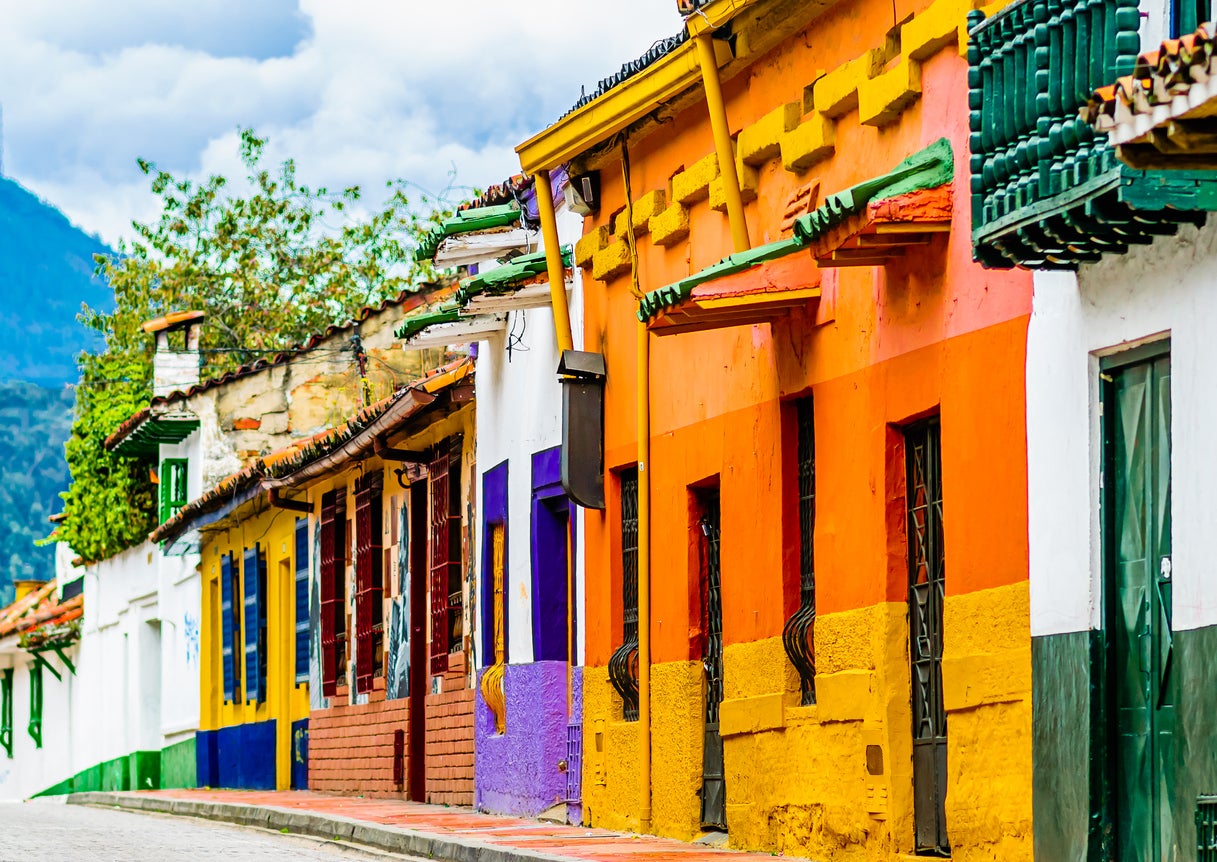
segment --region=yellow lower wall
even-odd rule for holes
[[[912,753],[906,605],[889,603],[820,617],[816,624],[817,704],[798,706],[797,679],[778,638],[728,646],[724,653],[725,697],[722,708],[730,846],[828,860],[881,860],[912,852]],[[948,831],[955,860],[1031,860],[1031,732],[1029,607],[1026,583],[946,598],[944,613],[944,698],[948,712]],[[653,832],[687,840],[700,834],[698,792],[701,784],[703,676],[700,661],[658,664],[652,670]],[[638,830],[638,724],[621,721],[621,705],[604,668],[587,668],[584,677],[585,730],[584,801],[588,822],[608,828]],[[876,776],[867,771],[867,746],[879,746],[883,762]]]

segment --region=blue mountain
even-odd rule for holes
[[[54,576],[54,547],[36,547],[34,542],[51,531],[47,517],[61,509],[58,494],[69,485],[64,446],[72,422],[73,386],[78,378],[75,358],[82,350],[96,346],[97,340],[75,319],[83,303],[109,311],[113,306],[112,292],[94,274],[93,255],[110,251],[100,240],[79,230],[58,210],[12,180],[0,176],[0,333],[0,452],[0,588],[0,606],[12,600],[14,579],[46,580]]]
[[[21,380],[44,386],[58,386],[78,380],[75,357],[82,349],[96,345],[95,339],[75,320],[83,302],[109,311],[113,304],[112,293],[94,274],[94,255],[111,251],[98,239],[77,228],[57,209],[9,178],[0,177],[0,330],[6,334],[0,342],[0,380]]]

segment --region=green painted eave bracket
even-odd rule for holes
[[[507,204],[469,209],[457,212],[428,233],[422,240],[415,252],[415,261],[432,260],[443,241],[451,236],[509,226],[518,222],[521,217],[521,211],[517,203],[513,202]]]
[[[457,297],[459,303],[463,305],[473,297],[483,293],[503,292],[509,290],[525,280],[544,274],[547,269],[547,259],[544,251],[539,251],[514,258],[507,264],[466,279],[462,282]],[[562,263],[564,268],[571,268],[573,260],[572,247],[568,245],[561,248]]]
[[[36,651],[32,653],[34,659],[35,667],[41,665],[53,675],[55,676],[57,680],[62,681],[62,675],[46,658],[42,651]],[[74,675],[74,667],[72,671]]]
[[[408,340],[428,328],[439,324],[455,322],[460,319],[460,307],[458,301],[450,300],[434,309],[405,318],[402,323],[394,332],[396,338]]]

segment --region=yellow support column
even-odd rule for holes
[[[720,172],[723,182],[734,250],[737,254],[750,249],[750,242],[729,126],[714,47],[712,34],[707,31],[694,36],[700,63],[709,116],[711,123]]]
[[[545,250],[557,344],[560,357],[567,350],[573,349],[572,331],[565,285],[565,269],[563,265],[549,170],[538,170],[535,176],[535,189],[537,194],[538,208]]]

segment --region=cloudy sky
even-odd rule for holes
[[[156,207],[134,159],[144,156],[169,170],[195,175],[235,172],[237,128],[249,126],[271,139],[271,157],[295,156],[305,181],[337,187],[358,183],[371,190],[398,176],[427,189],[442,190],[453,166],[462,185],[485,186],[519,170],[512,147],[555,119],[597,81],[681,26],[674,0],[622,0],[608,5],[581,0],[134,0],[0,0],[0,108],[3,112],[3,171],[61,208],[79,225],[110,243],[129,233],[129,221],[151,217]]]

